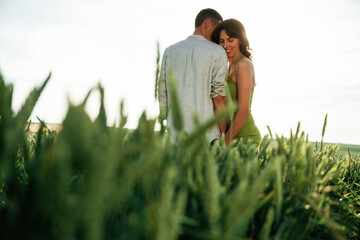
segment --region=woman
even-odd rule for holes
[[[238,105],[238,109],[233,118],[228,124],[225,136],[225,142],[227,146],[233,139],[239,141],[241,138],[244,143],[252,142],[259,145],[261,140],[261,136],[251,113],[251,106],[255,83],[254,67],[251,60],[252,58],[249,46],[249,44],[244,27],[240,22],[234,19],[228,19],[218,25],[213,34],[212,39],[214,42],[219,44],[225,49],[229,64],[229,72],[227,82],[228,87],[230,91],[230,95],[233,101],[236,101]]]

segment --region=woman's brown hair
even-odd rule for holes
[[[249,42],[247,38],[245,29],[242,23],[239,21],[235,19],[228,19],[219,24],[212,34],[212,41],[218,44],[220,39],[219,40],[221,30],[225,30],[227,34],[230,38],[235,38],[239,39],[240,44],[239,49],[240,47],[240,51],[243,55],[251,60],[252,58],[252,53],[249,51],[253,50],[249,47]]]

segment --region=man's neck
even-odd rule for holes
[[[193,34],[194,35],[199,35],[204,36],[208,41],[209,39],[206,35],[202,30],[200,27],[198,28],[196,28]]]

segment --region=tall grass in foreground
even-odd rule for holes
[[[11,109],[12,87],[6,84],[0,75],[0,235],[4,239],[209,239],[359,239],[359,181],[360,159],[356,156],[335,156],[337,146],[324,146],[320,149],[314,149],[298,126],[289,138],[265,136],[258,148],[240,143],[225,147],[223,139],[210,147],[204,131],[215,124],[219,118],[200,125],[195,135],[182,132],[180,123],[175,143],[171,143],[167,133],[154,131],[155,119],[149,119],[145,113],[140,117],[138,127],[131,132],[124,128],[126,117],[121,103],[119,124],[110,128],[106,127],[106,112],[104,106],[104,90],[99,84],[101,102],[98,116],[93,122],[84,110],[90,91],[81,105],[70,105],[61,130],[58,134],[48,130],[44,124],[36,136],[24,131],[28,117],[47,81],[39,88],[33,91],[18,114],[14,114]]]

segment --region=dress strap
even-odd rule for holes
[[[240,52],[238,55],[234,60],[231,65],[233,65],[238,59],[242,54]]]
[[[230,78],[230,70],[231,66],[235,63],[242,54],[240,52],[238,55],[234,60],[230,66],[229,64],[228,73],[228,78]]]
[[[229,64],[228,74],[230,74],[230,69],[233,64],[237,61],[242,54],[240,52],[238,55],[231,64],[230,66]]]

